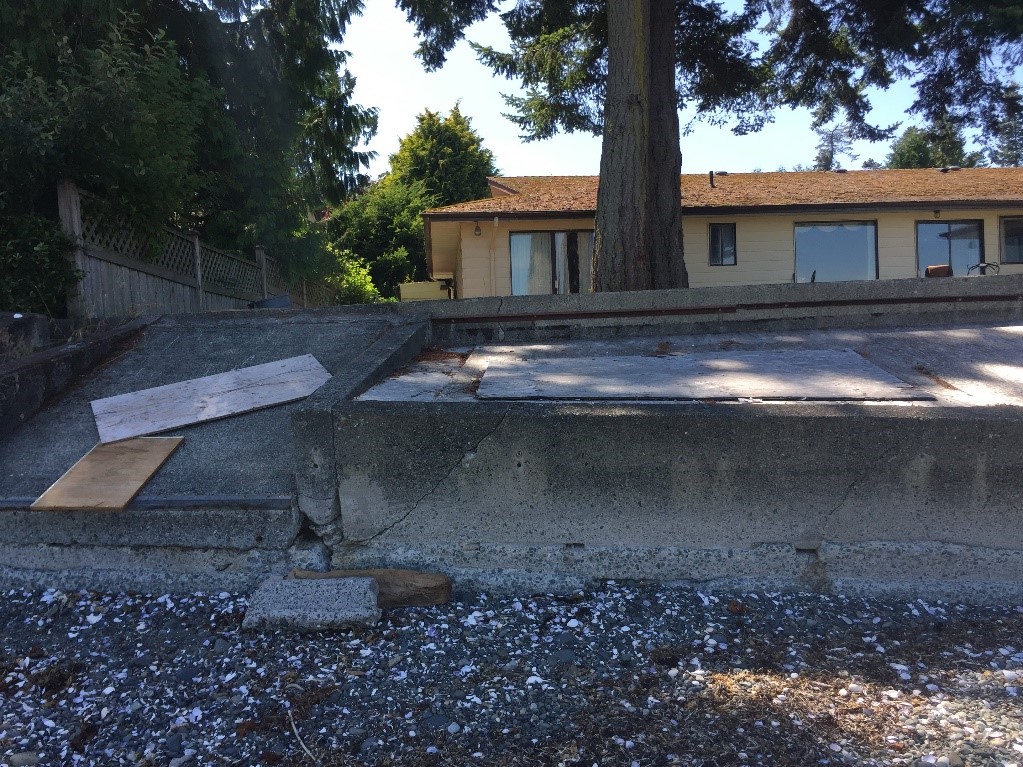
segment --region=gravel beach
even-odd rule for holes
[[[1023,766],[1023,606],[971,607],[934,601],[870,600],[813,594],[703,593],[689,588],[607,582],[597,590],[571,595],[472,596],[442,607],[391,610],[374,627],[307,635],[284,631],[242,632],[246,598],[231,594],[158,596],[8,591],[0,602],[0,765],[34,765],[323,765],[798,765],[802,764]]]

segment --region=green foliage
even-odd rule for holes
[[[205,103],[212,96],[207,84],[188,81],[178,67],[175,46],[160,38],[136,43],[139,32],[136,21],[126,17],[109,29],[108,36],[94,47],[73,50],[67,38],[55,42],[49,77],[32,68],[20,52],[10,51],[0,58],[0,81],[5,82],[0,98],[0,175],[0,210],[38,211],[61,177],[69,177],[85,188],[97,190],[119,207],[147,221],[164,222],[199,185],[194,166],[199,116],[189,107]]]
[[[349,251],[333,249],[331,251],[335,259],[335,265],[328,282],[336,291],[339,304],[353,304],[374,303],[380,301],[381,297],[372,280],[368,265],[364,259],[359,258]]]
[[[420,183],[427,194],[433,197],[438,205],[447,205],[485,197],[488,193],[487,177],[497,174],[493,152],[483,147],[481,137],[472,129],[470,120],[461,114],[457,104],[443,120],[440,114],[427,110],[418,116],[416,130],[401,140],[398,152],[389,158],[391,167],[390,177],[399,183],[409,185]]]
[[[337,249],[356,254],[370,264],[374,281],[383,296],[392,297],[397,295],[397,285],[410,279],[426,279],[426,271],[422,212],[435,205],[436,198],[427,193],[422,182],[401,183],[389,175],[372,185],[363,193],[353,198],[334,211],[328,223],[329,236]],[[396,269],[391,265],[375,266],[376,262],[389,254],[403,253],[407,268]]]
[[[371,262],[369,266],[370,274],[375,285],[380,286],[382,295],[387,298],[398,298],[398,286],[406,282],[412,281],[416,272],[416,267],[411,261],[407,250],[402,247],[394,251],[385,253]]]
[[[484,197],[488,193],[487,177],[496,173],[493,154],[482,145],[482,140],[456,105],[446,117],[428,110],[419,115],[416,129],[401,140],[399,150],[390,157],[391,169],[389,173],[334,210],[327,225],[330,239],[337,250],[356,254],[367,263],[374,283],[384,298],[397,298],[399,285],[407,281],[427,279],[422,213],[429,208]]]
[[[205,242],[239,250],[261,243],[278,257],[296,254],[295,271],[307,271],[310,256],[302,242],[289,242],[311,213],[341,200],[368,181],[363,173],[372,155],[357,148],[376,130],[376,112],[352,103],[354,80],[343,67],[345,54],[338,46],[353,12],[362,8],[355,0],[217,0],[211,3],[169,0],[0,0],[0,121],[0,162],[0,187],[12,177],[20,185],[5,196],[45,207],[56,177],[65,175],[119,207],[150,220],[200,231]]]
[[[959,128],[947,122],[925,128],[910,127],[893,143],[891,152],[887,159],[887,168],[933,168],[950,166],[973,167],[983,164],[983,155],[979,152],[967,152],[965,148],[965,140]]]
[[[66,292],[75,285],[79,277],[70,258],[74,245],[54,222],[38,216],[20,213],[15,215],[0,215],[0,310],[43,313],[52,316],[62,316],[64,308]]]
[[[1007,106],[997,125],[995,133],[989,143],[988,150],[990,161],[996,166],[1023,166],[1023,109],[1017,109]],[[1023,8],[1019,8],[1016,13],[1020,16],[1020,24],[1023,25]],[[1014,83],[1011,90],[1018,95],[1018,88]]]

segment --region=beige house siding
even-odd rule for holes
[[[1000,219],[1006,216],[1023,216],[1023,208],[984,209],[941,210],[937,219],[933,209],[844,213],[744,214],[718,216],[686,215],[683,222],[686,265],[692,287],[782,283],[792,282],[795,265],[794,233],[796,224],[833,221],[872,221],[877,223],[879,274],[880,279],[914,278],[917,274],[916,253],[916,223],[920,221],[978,219],[983,221],[985,261],[1000,263]],[[511,294],[510,237],[511,232],[593,230],[593,218],[533,219],[499,219],[479,219],[480,236],[474,234],[476,221],[459,222],[459,249],[455,273],[457,298]],[[728,266],[711,266],[709,262],[709,224],[736,223],[737,264]],[[1000,268],[1003,274],[1023,273],[1023,264],[1005,264]]]

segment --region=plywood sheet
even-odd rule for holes
[[[105,443],[155,433],[188,425],[221,418],[304,398],[332,377],[311,354],[291,358],[93,401],[92,406],[101,442]]]
[[[747,398],[773,400],[900,400],[933,399],[932,395],[918,389],[877,367],[850,349],[831,349],[701,353],[682,355],[519,359],[493,358],[479,386],[477,396],[492,399],[587,399],[726,400]]]
[[[76,509],[119,510],[126,506],[180,445],[184,437],[164,437],[160,438],[137,438],[110,444],[98,444],[50,487],[30,508],[37,510]]]

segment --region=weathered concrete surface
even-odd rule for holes
[[[237,312],[165,317],[147,326],[125,352],[93,370],[21,428],[0,442],[0,498],[36,497],[99,441],[90,405],[92,400],[311,352],[332,375],[345,375],[350,365],[387,332],[410,321],[377,311],[339,310]],[[295,483],[291,444],[291,416],[302,404],[293,403],[172,431],[185,437],[185,443],[139,494],[140,500],[174,497],[228,497],[259,499],[293,495]]]
[[[846,347],[841,349],[728,351],[683,354],[584,356],[530,359],[515,355],[493,356],[476,393],[480,399],[687,400],[730,399],[813,400],[933,400],[933,396],[899,380]]]
[[[395,326],[379,336],[372,345],[350,363],[346,369],[299,406],[292,418],[293,440],[295,447],[295,480],[299,507],[320,534],[328,541],[338,541],[340,533],[337,529],[340,507],[337,490],[337,468],[334,441],[334,408],[358,395],[395,369],[414,359],[428,342],[429,326],[424,321]]]
[[[286,552],[269,550],[191,549],[165,547],[113,546],[65,546],[0,544],[0,588],[22,587],[75,589],[80,588],[140,592],[233,590],[248,591],[271,574],[287,572],[291,565]]]
[[[940,556],[928,559],[928,580],[965,583],[998,582],[1022,562],[1023,488],[1023,415],[1016,407],[964,408],[833,405],[741,405],[506,403],[353,403],[339,409],[336,439],[345,546],[335,548],[334,567],[387,563],[394,566],[547,569],[585,577],[646,577],[703,581],[750,579],[795,587],[831,588],[832,580],[872,572],[877,543],[953,545],[966,555],[949,554],[956,567],[940,567]],[[877,585],[920,577],[909,552],[875,574]],[[819,554],[829,544],[864,544],[841,561]],[[996,558],[968,554],[979,550],[1004,552]]]
[[[140,317],[109,332],[84,342],[68,344],[58,348],[37,352],[6,365],[0,365],[0,438],[12,432],[32,417],[48,401],[60,395],[101,361],[125,348],[143,328],[155,321],[156,317]]]
[[[0,441],[0,584],[52,587],[174,591],[211,589],[249,590],[269,575],[285,573],[297,566],[323,570],[330,562],[324,543],[299,535],[306,520],[295,503],[295,452],[290,418],[303,403],[293,403],[173,431],[186,437],[182,447],[124,512],[33,512],[27,506],[98,441],[90,400],[303,354],[313,354],[337,380],[366,380],[376,344],[396,334],[408,336],[410,327],[425,335],[423,322],[375,308],[277,312],[230,312],[210,315],[166,317],[135,328],[136,333],[123,348],[103,347],[113,356],[83,375],[28,422]]]
[[[315,580],[282,579],[274,577],[263,582],[252,595],[243,623],[244,629],[284,628],[302,631],[320,631],[374,623],[380,618],[381,612],[377,605],[377,584],[373,578],[354,578]]]
[[[32,511],[21,509],[0,509],[0,542],[7,544],[51,544],[69,546],[164,546],[202,549],[212,547],[240,550],[255,549],[289,549],[302,525],[302,515],[288,500],[278,508],[263,508],[241,505],[218,508],[163,505],[159,507],[133,507],[119,512],[88,511]]]

